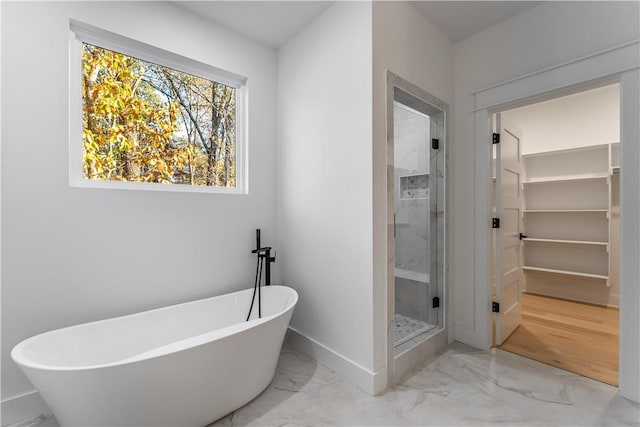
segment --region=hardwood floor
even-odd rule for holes
[[[523,293],[522,298],[522,323],[499,348],[514,353],[591,378],[616,386],[618,385],[618,361],[619,315],[618,309]]]

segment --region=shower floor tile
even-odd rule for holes
[[[394,345],[398,345],[413,338],[434,328],[435,326],[423,321],[399,314],[395,313]]]

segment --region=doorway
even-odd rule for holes
[[[534,104],[503,111],[494,115],[494,173],[493,184],[494,216],[502,223],[494,225],[493,265],[494,269],[494,344],[502,349],[617,386],[619,350],[620,258],[620,85],[616,83]]]
[[[445,229],[447,126],[448,105],[444,102],[391,72],[387,72],[387,214],[389,230],[387,250],[388,265],[387,269],[388,325],[393,325],[389,330],[387,353],[388,381],[393,383],[447,346],[446,316],[445,245]]]

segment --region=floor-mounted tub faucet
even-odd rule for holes
[[[271,286],[271,273],[270,264],[275,261],[276,257],[271,255],[271,247],[261,247],[260,240],[260,229],[256,229],[256,248],[250,252],[258,255],[258,260],[256,268],[256,275],[253,295],[249,312],[247,318],[247,322],[250,318],[256,294],[258,294],[258,317],[261,318],[261,290],[260,292],[262,277],[262,270],[264,262],[266,259],[265,274],[265,286]]]
[[[257,245],[255,249],[250,252],[257,253],[259,259],[261,258],[266,260],[265,271],[265,286],[271,286],[271,271],[270,264],[276,260],[276,256],[271,257],[271,251],[272,247],[261,247],[260,242],[260,229],[256,229],[256,241]]]

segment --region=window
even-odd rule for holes
[[[245,79],[208,65],[72,20],[71,29],[76,36],[72,41],[72,74],[71,125],[70,176],[72,185],[89,187],[245,193],[244,165],[243,98]]]

